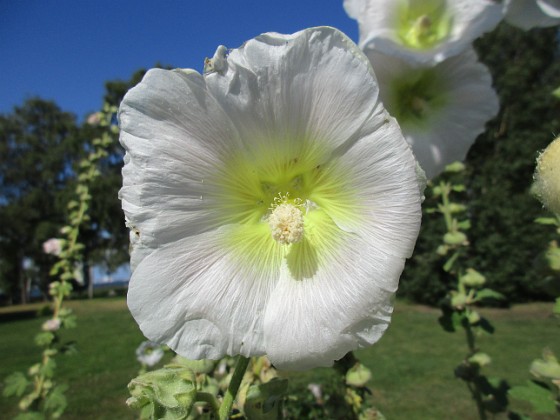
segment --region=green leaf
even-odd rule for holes
[[[68,329],[73,328],[75,328],[77,324],[77,317],[74,315],[68,315],[68,316],[61,318],[61,323],[63,327]]]
[[[442,308],[443,314],[438,320],[443,329],[448,332],[454,332],[458,329],[464,326],[468,321],[466,318],[464,313],[456,311],[449,307]]]
[[[487,288],[480,290],[476,292],[475,299],[475,301],[479,301],[488,299],[491,300],[504,300],[507,298],[502,294],[500,293]]]
[[[51,344],[55,338],[55,335],[51,332],[41,332],[35,336],[35,343],[36,345],[41,347],[45,347]]]
[[[59,418],[64,412],[67,406],[67,400],[64,394],[68,387],[67,385],[58,385],[51,391],[45,401],[45,411],[50,412],[53,419]]]
[[[468,220],[459,221],[457,224],[457,227],[462,230],[468,230],[471,228],[471,224],[470,220],[466,219]]]
[[[548,217],[540,217],[535,219],[535,223],[541,224],[544,225],[556,225],[558,224],[558,220],[556,218]]]
[[[51,358],[41,365],[40,369],[40,373],[46,377],[51,379],[54,375],[54,371],[56,367],[56,363],[54,359]]]
[[[23,373],[19,372],[15,372],[5,378],[4,385],[3,396],[7,397],[14,396],[21,397],[24,393],[26,389],[30,382]]]
[[[266,383],[258,385],[252,385],[248,391],[244,406],[246,417],[252,420],[272,420],[281,418],[282,408],[282,402],[284,395],[287,391],[288,387],[288,380],[275,378]]]
[[[527,381],[527,384],[523,386],[516,386],[510,389],[508,394],[513,398],[521,400],[528,401],[532,406],[535,412],[543,414],[552,414],[557,412],[556,403],[550,389],[543,384],[533,381]]]
[[[495,329],[491,323],[486,318],[482,317],[481,318],[477,326],[481,328],[481,329],[489,334],[493,334],[495,331]]]
[[[452,268],[455,262],[459,256],[459,252],[455,252],[445,263],[443,267],[443,270],[447,272],[449,272]]]

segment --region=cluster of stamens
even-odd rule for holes
[[[301,199],[297,198],[291,202],[288,201],[289,192],[282,196],[279,192],[279,196],[274,198],[274,202],[270,208],[270,213],[267,219],[273,239],[282,244],[286,245],[298,242],[303,238],[304,230],[304,222],[302,209],[303,203]]]

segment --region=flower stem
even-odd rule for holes
[[[231,411],[232,406],[236,396],[244,375],[249,363],[250,359],[240,355],[239,357],[233,374],[227,390],[219,410],[219,420],[227,420]]]

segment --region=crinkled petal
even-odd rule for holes
[[[172,71],[155,69],[148,72],[140,84],[128,92],[122,102],[119,113],[121,131],[120,140],[126,151],[123,173],[123,186],[119,193],[129,226],[135,229],[140,243],[149,247],[155,247],[214,227],[218,211],[211,198],[212,185],[204,182],[228,156],[229,150],[237,144],[238,137],[230,121],[219,105],[207,92],[203,77],[192,71]]]
[[[236,126],[248,149],[260,153],[262,149],[281,148],[280,154],[288,150],[295,154],[303,146],[331,150],[352,136],[368,118],[377,100],[378,91],[372,71],[362,53],[352,41],[340,32],[331,28],[314,28],[291,35],[265,34],[245,43],[241,48],[231,51],[227,58],[226,68],[207,75],[207,81],[210,91],[218,99]]]

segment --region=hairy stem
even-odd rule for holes
[[[231,411],[233,403],[235,399],[244,375],[249,363],[250,359],[239,355],[237,363],[234,372],[223,400],[221,405],[219,409],[219,420],[227,420]]]

